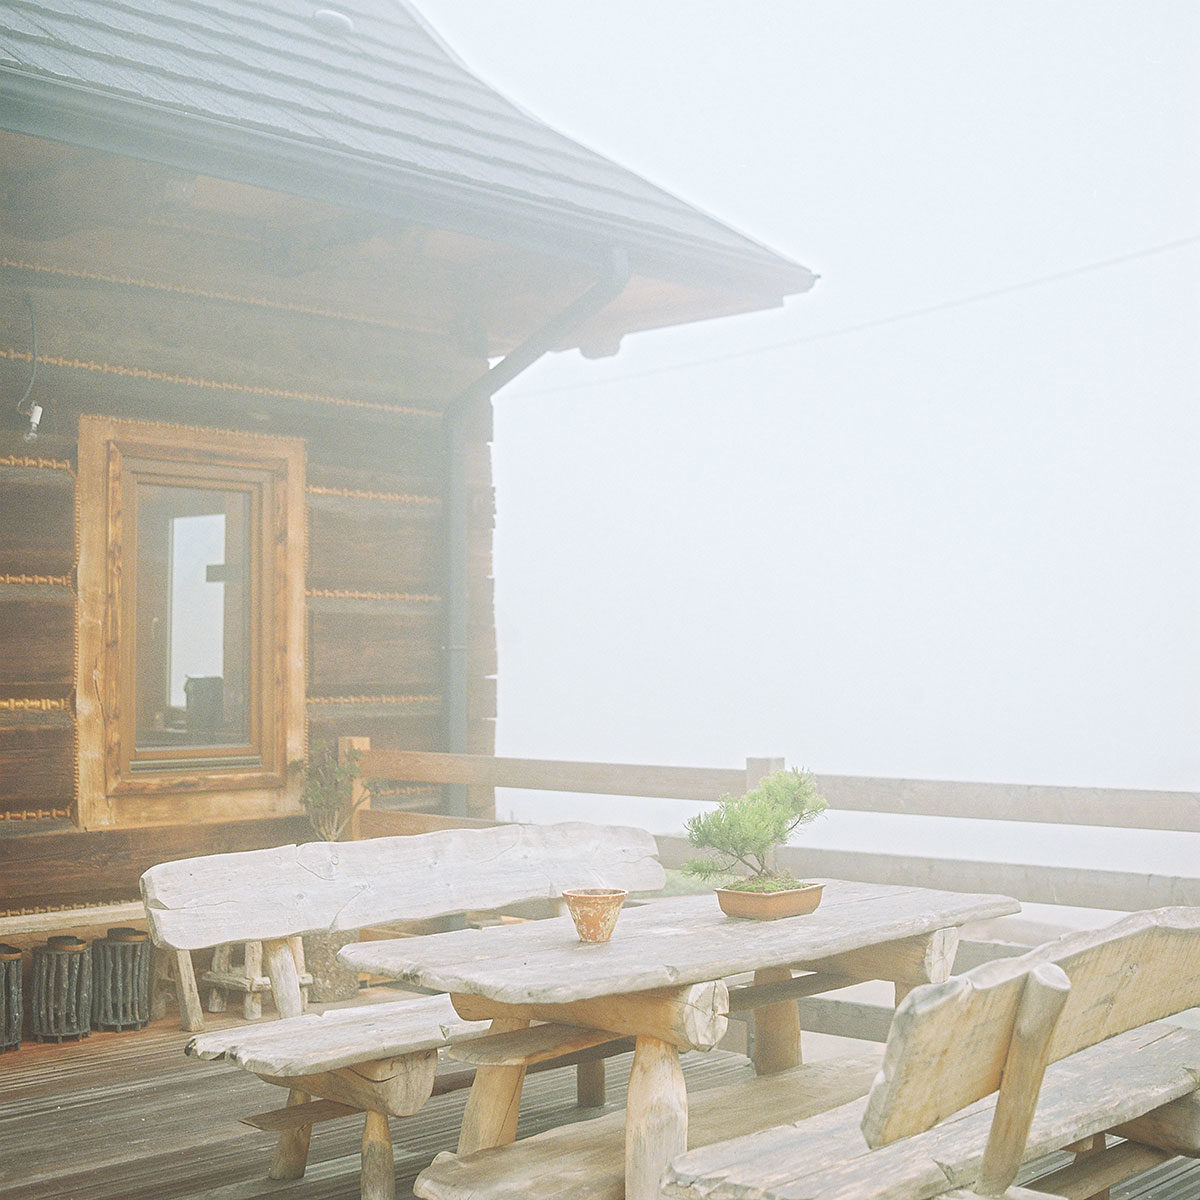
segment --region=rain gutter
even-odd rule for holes
[[[446,407],[443,426],[446,461],[445,530],[444,705],[444,745],[449,753],[467,753],[469,749],[468,568],[470,511],[466,456],[474,425],[486,416],[487,407],[495,393],[553,349],[622,293],[631,276],[627,253],[613,246],[608,252],[604,271],[592,287],[494,365]],[[467,816],[467,787],[453,784],[445,789],[444,809],[449,815]]]

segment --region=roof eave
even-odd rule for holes
[[[434,176],[318,143],[286,137],[269,130],[231,123],[0,65],[0,126],[15,132],[332,203],[395,219],[401,219],[514,244],[592,265],[613,245],[624,247],[637,271],[762,297],[768,304],[811,289],[817,277],[805,268],[765,249],[738,254],[723,246],[690,239],[661,228],[617,221],[595,212],[541,203],[526,196],[485,189],[467,180]]]

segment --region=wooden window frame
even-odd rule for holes
[[[297,439],[88,416],[80,417],[77,505],[79,614],[76,695],[80,824],[85,828],[145,825],[274,816],[298,811],[295,782],[288,786],[288,764],[303,757],[305,716],[305,449]],[[137,751],[135,737],[133,620],[136,541],[134,491],[138,480],[250,491],[255,525],[252,592],[259,603],[252,605],[250,738],[246,745]]]

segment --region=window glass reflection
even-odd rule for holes
[[[251,665],[250,594],[251,556],[250,533],[251,504],[248,491],[138,483],[137,492],[137,560],[135,653],[136,673],[136,749],[243,745],[250,741],[249,700]]]

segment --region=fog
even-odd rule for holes
[[[477,74],[550,124],[821,274],[815,289],[775,311],[628,337],[615,358],[549,357],[496,397],[497,612],[500,659],[498,753],[549,758],[736,766],[749,755],[776,755],[818,772],[1200,791],[1200,556],[1197,552],[1200,346],[1200,9],[1186,2],[886,3],[762,0],[747,6],[677,0],[589,5],[523,0],[488,5],[419,0],[426,17]],[[678,809],[636,802],[619,813],[661,828],[679,823]],[[539,813],[537,797],[509,797],[515,816]]]

